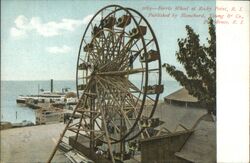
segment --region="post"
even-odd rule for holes
[[[53,91],[53,79],[51,79],[51,94]]]
[[[93,153],[95,153],[94,149],[95,147],[95,143],[94,139],[95,135],[94,131],[95,129],[95,123],[93,117],[94,119],[94,115],[93,111],[95,111],[95,99],[93,98],[91,98],[90,102],[91,100],[90,112],[91,110],[90,115],[90,131],[91,129],[90,134],[90,156],[93,157]],[[91,89],[91,93],[96,93],[96,83]]]
[[[40,88],[40,84],[38,84],[38,101],[39,103],[39,98]]]

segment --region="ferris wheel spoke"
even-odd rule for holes
[[[104,45],[106,40],[107,40],[105,33],[104,31],[101,38],[102,43],[101,41],[102,45],[103,45]],[[103,47],[104,47],[105,46],[103,46]]]
[[[136,43],[140,40],[138,39],[134,39],[130,38],[129,40],[123,47],[120,51],[122,52],[125,51],[126,52],[130,49],[135,45],[136,45]]]
[[[113,151],[112,149],[110,137],[107,127],[107,123],[105,117],[104,119],[105,115],[104,110],[102,109],[100,109],[102,117],[104,118],[102,118],[103,122],[102,120],[102,125],[103,125],[106,137],[106,140],[108,144],[110,150],[109,151],[111,158],[113,163],[115,163],[112,151]],[[97,94],[99,94],[98,89],[98,85],[96,85],[97,89]],[[100,107],[101,103],[100,105],[100,101],[99,100],[97,105]]]
[[[116,12],[113,12],[113,16],[115,17],[116,16]],[[115,7],[113,11],[116,11],[117,9],[117,7]]]
[[[153,44],[154,39],[150,39],[145,45],[145,47],[149,46],[152,42]],[[142,49],[138,50],[137,54],[140,53],[141,53],[141,51],[145,48],[140,48]]]
[[[99,139],[105,135],[105,132],[101,133],[102,134],[98,133],[97,133],[94,138],[94,140],[98,140]]]
[[[100,44],[100,40],[99,42],[97,38],[94,38],[92,41],[92,42],[94,46],[95,49],[96,47],[96,50],[100,50],[102,48]],[[100,37],[101,37],[101,36],[100,35]]]
[[[110,48],[111,50],[112,48],[113,43],[114,45],[114,39],[113,34],[112,32],[108,32],[107,37],[106,36],[103,40],[102,52],[97,54],[99,54],[100,64],[100,66],[109,62],[113,54],[109,52],[111,52]],[[105,34],[104,35],[105,37]]]
[[[140,17],[140,21],[139,19],[138,24],[140,24],[141,23],[143,19]]]
[[[133,46],[136,45],[137,41],[138,43],[138,38],[137,40],[134,41],[133,39],[131,43],[130,41],[130,44],[126,44],[121,51],[121,53],[123,53],[125,57],[124,57],[119,60],[115,62],[118,62],[120,66],[120,68],[118,69],[122,70],[126,68],[127,66],[128,68],[128,63],[130,62],[129,59],[129,57],[132,57],[130,56],[129,55],[130,52],[132,54],[129,49],[132,49]]]
[[[127,108],[131,107],[131,109],[127,111],[129,112],[130,111],[134,111],[138,112],[138,111],[140,108],[139,104],[138,106],[139,102],[137,101],[141,101],[140,100],[136,98],[136,100],[133,98],[135,97],[127,96],[126,99],[125,99],[128,105],[127,107],[129,107]]]
[[[85,105],[88,99],[88,97],[85,97],[87,96],[83,93],[80,98],[79,103],[83,103],[81,104]],[[84,92],[85,91],[89,91],[90,87],[92,84],[93,79],[94,78],[90,77],[89,82],[86,84]],[[75,108],[77,109],[80,107]]]
[[[86,61],[80,57],[79,58],[82,62]]]
[[[138,103],[138,99],[135,96],[128,95],[125,97],[130,97],[125,99],[125,102],[126,100],[127,104],[131,104],[129,105],[133,108],[129,110],[126,108],[124,110],[124,107],[122,108],[121,109],[122,114],[125,120],[125,123],[127,127],[127,131],[128,131],[133,127],[131,121],[131,120],[135,120],[132,115],[132,118],[129,118],[128,116],[129,112],[133,112],[134,113],[134,117],[137,117],[138,113],[139,115],[138,111],[140,108],[140,106],[137,106]],[[134,98],[136,98],[137,100],[136,100],[137,102],[135,102]],[[141,130],[140,126],[139,129]],[[138,133],[140,132],[139,130]]]
[[[122,79],[118,80],[118,78],[112,77],[101,77],[99,76],[100,81],[104,82],[105,83],[111,87],[113,87],[113,88],[125,93],[126,92],[128,91],[126,90],[127,86],[125,82],[122,80],[125,80],[124,77]]]
[[[148,99],[153,102],[154,102],[154,99],[148,95],[146,94],[142,91],[140,90],[142,89],[140,89],[130,81],[129,82],[130,88],[136,91],[137,92],[142,93],[140,94],[145,94],[147,98]]]
[[[141,54],[144,49],[145,51],[145,48],[143,47],[138,50],[132,51],[134,52],[133,57],[133,63],[137,58],[140,54]],[[150,41],[146,43],[145,47],[149,46],[153,41],[153,39],[150,40]],[[126,66],[127,64],[127,62],[125,63],[124,63],[120,66],[123,67],[121,66],[125,67],[123,66],[128,67]]]
[[[101,76],[119,76],[124,77],[126,75],[130,75],[139,73],[143,73],[147,70],[144,68],[135,68],[137,69],[132,69],[120,71],[114,71],[106,72],[102,72],[96,73],[96,75]]]
[[[119,54],[119,50],[117,50],[118,45],[122,44],[121,43],[122,37],[122,33],[118,36],[116,36],[117,34],[117,32],[115,36],[114,37],[113,35],[113,40],[112,44],[113,42],[112,46],[113,45],[110,51],[112,52],[113,58],[113,59],[117,57]],[[110,57],[109,60],[110,61],[106,63],[106,65],[111,61],[112,61]],[[105,68],[105,65],[101,68],[102,70],[104,66]],[[116,38],[117,37],[119,38]]]
[[[119,41],[116,42],[118,42],[117,45],[117,58],[119,56],[121,51],[121,47],[124,46],[125,38],[126,37],[121,37],[126,35],[124,35],[125,33],[126,32],[122,32],[119,36]]]
[[[108,63],[111,59],[113,55],[114,54],[110,52],[114,51],[112,49],[114,43],[114,39],[113,34],[110,33],[112,32],[109,32],[106,42],[105,41],[106,47],[106,53],[107,54],[103,53],[103,58],[107,59],[105,60],[103,59],[104,62],[102,64]]]
[[[101,12],[101,20],[103,20],[103,9]]]
[[[107,81],[109,80],[106,80],[106,84],[103,79],[99,79],[101,80],[98,80],[99,84],[103,87],[104,90],[109,90],[108,93],[113,96],[112,98],[116,99],[116,101],[117,105],[121,105],[122,104],[118,102],[120,102],[124,99],[127,93],[127,91],[124,92],[123,90],[122,92],[120,88],[122,87],[118,88],[120,85],[124,86],[126,85],[122,85],[121,82],[120,80],[120,82],[116,80],[110,80],[113,82],[119,82],[119,84],[113,85],[108,84]]]
[[[92,30],[92,32],[94,28],[92,22],[90,24]]]
[[[115,102],[120,109],[116,111],[119,111],[119,115],[123,116],[130,128],[132,127],[132,126],[131,122],[130,122],[128,117],[125,111],[126,107],[125,109],[126,106],[122,105],[121,100],[122,102],[125,98],[127,96],[123,93],[120,95],[119,94],[121,93],[119,92],[113,92],[112,90],[111,94],[115,100]],[[121,99],[114,98],[117,96],[122,96],[124,97],[121,97]]]
[[[83,37],[83,42],[84,42],[86,46],[87,42],[86,41]]]
[[[102,67],[102,70],[109,69],[107,70],[111,70],[110,71],[119,69],[120,66],[124,59],[125,60],[127,57],[125,54],[123,58],[122,57],[118,55],[118,56],[113,59],[112,61],[108,62],[107,63],[107,64]]]
[[[99,45],[101,44],[99,39],[99,41],[98,40],[97,38],[94,38],[93,43],[94,48],[93,49],[91,53],[90,54],[93,58],[94,65],[99,65],[100,63],[100,55],[98,55],[103,53],[103,46]],[[101,37],[104,35],[99,36]],[[94,51],[95,49],[96,51],[96,52]],[[100,39],[102,38],[98,38]]]
[[[118,56],[111,62],[110,63],[108,66],[113,67],[112,69],[118,70],[122,70],[121,67],[121,66],[125,61],[127,63],[129,56],[128,57],[127,52],[123,52],[125,51],[119,53],[121,54]],[[115,67],[112,66],[115,65]]]
[[[127,113],[125,112],[123,108],[121,108],[121,111],[123,116],[125,120],[125,122],[127,125],[126,126],[128,130],[132,128],[133,125],[132,124],[129,118],[128,117]]]
[[[117,56],[116,51],[117,53],[116,49],[116,45],[118,41],[117,42],[116,35],[112,35],[112,44],[110,44],[110,48],[109,51],[111,55],[109,59],[109,61],[112,61],[112,58],[115,58]]]
[[[100,51],[98,52],[97,53],[97,54],[99,58],[98,57],[99,62],[99,66],[103,64],[104,60],[104,56],[108,53],[107,52],[105,49],[107,48],[107,44],[109,41],[108,40],[109,36],[109,32],[107,37],[106,38],[105,33],[106,32],[104,32],[101,38],[101,43],[102,43],[101,47],[102,47]]]
[[[103,70],[103,69],[107,69],[107,67],[113,67],[113,69],[118,69],[116,68],[126,60],[128,60],[128,56],[126,55],[127,51],[124,50],[126,50],[130,48],[131,47],[123,48],[123,50],[119,51],[117,51],[117,55],[115,56],[114,54],[116,50],[117,45],[119,45],[119,47],[122,43],[122,41],[120,41],[122,39],[118,39],[119,41],[116,41],[117,43],[115,46],[113,42],[113,50],[112,48],[113,54],[113,60],[111,60],[111,57],[103,66],[102,65],[100,69]],[[130,42],[125,45],[125,46],[129,46],[130,45],[132,40]],[[115,67],[113,66],[116,65]],[[109,42],[111,42],[110,40]]]
[[[128,64],[129,66],[129,61],[128,56],[126,60],[125,58],[125,61],[121,62],[123,63],[121,64],[119,69],[122,70],[126,70],[127,69],[128,71],[129,67]]]
[[[85,45],[87,45],[88,44],[86,40],[84,38],[82,39]],[[82,46],[83,48],[85,47],[83,46]]]
[[[125,33],[123,30],[118,37],[118,38],[114,47],[115,47],[114,50],[118,47],[119,47],[118,50],[120,50],[120,45],[121,47],[123,37]]]
[[[121,99],[118,98],[120,97],[118,93],[120,92],[115,92],[115,90],[113,87],[109,86],[108,87],[105,83],[104,85],[100,80],[99,83],[102,87],[104,91],[105,89],[106,91],[109,95],[108,99],[107,97],[104,97],[108,100],[111,100],[107,102],[110,104],[108,105],[114,106],[115,104],[116,103],[118,107],[120,105],[122,104],[118,103],[117,102],[118,101],[119,103],[119,99],[121,102]],[[112,101],[112,99],[115,99],[116,101]],[[112,107],[114,108],[116,107]],[[117,111],[116,109],[115,111]],[[108,90],[110,91],[107,91]],[[114,94],[115,93],[115,96]]]
[[[123,84],[121,83],[123,83],[121,79],[120,82],[117,82],[117,80],[113,80],[109,79],[110,80],[106,80],[103,78],[100,79],[104,82],[107,82],[108,84],[113,86],[114,88],[115,89],[116,89],[122,92],[128,96],[132,96],[136,98],[137,100],[137,102],[141,100],[135,96],[131,93],[130,92],[127,88],[126,90],[126,86]],[[128,80],[129,86],[130,84],[129,88],[131,88],[139,92],[140,93],[145,94],[144,92],[138,90],[141,90],[138,88],[132,83]],[[156,101],[153,98],[146,94],[146,97],[149,101],[147,101],[147,105],[151,103],[153,103]],[[113,82],[110,82],[111,81]],[[116,83],[118,84],[115,84]]]
[[[134,59],[135,60],[141,53],[145,48],[143,47],[138,50],[132,51],[134,52],[133,56],[135,56]],[[153,41],[155,40],[151,39],[145,44],[145,47],[149,46],[152,42],[153,44]]]
[[[122,76],[135,74],[139,73],[143,73],[147,71],[146,70],[145,68],[136,68],[134,69],[129,69],[121,71],[117,71],[103,72],[96,73],[97,75],[102,76]],[[160,70],[158,69],[152,69],[148,70],[148,72],[152,72]]]
[[[101,81],[102,79],[102,83],[105,83],[105,81],[108,85],[113,87],[113,89],[118,90],[116,91],[122,92],[124,96],[123,99],[124,99],[128,96],[132,96],[137,99],[138,102],[138,98],[132,94],[130,92],[128,88],[128,85],[127,84],[123,85],[125,84],[121,84],[123,83],[122,80],[118,83],[117,81],[118,80],[110,80],[112,79],[106,80],[102,78]],[[117,83],[117,84],[115,84],[113,83]],[[111,83],[109,82],[112,81]],[[115,94],[114,96],[116,96]],[[135,105],[134,107],[136,107]]]
[[[88,50],[88,55],[97,61],[98,59],[98,55],[96,55],[100,50],[101,46],[100,48],[98,40],[94,38],[91,43],[93,45],[93,49],[89,51]],[[96,51],[98,52],[95,52]]]
[[[95,54],[98,53],[98,49],[96,53],[94,52],[90,52],[89,54],[91,63],[94,62],[96,63],[98,60],[98,56]]]
[[[142,48],[137,51],[133,51],[134,54],[133,55],[134,59],[133,57],[132,65],[133,63],[141,53],[144,49],[145,48]],[[148,72],[156,71],[160,71],[160,68],[157,68],[151,69],[149,67]],[[124,63],[120,66],[123,67],[127,67],[127,71],[129,68],[129,66],[128,68],[126,64],[128,63]],[[154,40],[150,40],[146,45],[147,46]],[[140,61],[141,63],[141,59],[140,57]]]
[[[124,110],[124,106],[121,106],[121,100],[124,99],[125,95],[124,96],[122,99],[117,99],[116,97],[119,96],[116,92],[112,91],[110,91],[111,96],[112,94],[112,99],[114,99],[114,102],[117,104],[112,106],[115,108],[119,108],[120,107],[119,111],[121,111],[116,115],[120,116],[124,116],[122,117],[125,119],[125,123],[128,125],[126,125],[129,130],[132,126],[132,125],[128,117],[126,112]],[[110,122],[113,124],[116,129],[118,133],[121,132],[117,125],[116,125],[114,121],[111,120]],[[104,89],[107,89],[105,86]]]

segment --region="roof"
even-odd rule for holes
[[[165,97],[164,99],[171,100],[186,102],[198,102],[198,99],[195,97],[189,94],[188,90],[184,88],[179,89],[178,91],[174,92],[171,94]]]
[[[175,155],[186,160],[188,160],[194,162],[203,162],[205,163],[216,162],[216,126],[215,122],[203,120],[200,122],[195,129],[195,131],[189,138],[183,147],[180,151],[181,152],[176,152]]]
[[[77,97],[76,93],[72,92],[68,92],[67,94],[66,92],[66,96],[65,94],[66,98],[72,98],[70,97],[75,98]]]
[[[206,109],[201,107],[194,108],[192,107],[183,107],[169,104],[164,102],[158,104],[155,113],[153,117],[159,117],[164,123],[155,129],[159,130],[163,127],[167,129],[174,134],[185,132],[187,129],[192,132],[191,136],[187,140],[183,146],[179,151],[175,153],[176,156],[189,161],[194,162],[200,162],[205,163],[216,162],[216,122],[214,119],[213,115],[208,115]],[[185,128],[181,127],[184,126]]]
[[[167,128],[170,132],[174,132],[182,130],[184,130],[184,129],[180,127],[181,128],[178,127],[179,125],[180,124],[184,126],[189,129],[192,129],[200,117],[204,116],[207,112],[207,110],[206,109],[201,107],[197,108],[189,107],[185,107],[173,105],[164,102],[160,103],[162,102],[158,103],[158,104],[153,117],[158,118],[160,118],[160,120],[165,122],[160,126],[155,129],[161,129],[162,127]]]

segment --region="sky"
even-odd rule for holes
[[[215,1],[194,1],[190,2],[184,1],[148,1],[139,0],[135,2],[131,0],[117,1],[107,0],[101,1],[55,0],[49,1],[41,0],[1,0],[1,80],[47,80],[51,79],[58,80],[75,80],[77,57],[81,38],[88,23],[92,16],[100,9],[105,6],[112,4],[117,4],[126,7],[130,7],[138,11],[144,15],[151,25],[156,35],[160,47],[162,63],[169,63],[181,67],[176,60],[175,53],[178,49],[177,39],[186,37],[185,25],[190,25],[200,36],[201,43],[205,43],[208,36],[208,26],[204,21],[210,13],[215,13],[211,10],[193,11],[174,11],[176,7],[189,7],[204,8],[208,6],[215,7]],[[153,17],[150,13],[160,13],[168,14],[168,13],[181,15],[182,13],[193,14],[206,14],[205,18],[187,18],[179,17],[175,18],[161,17]],[[164,70],[163,76],[171,80]],[[151,12],[149,8],[158,8]],[[172,10],[165,10],[170,7]]]
[[[56,80],[75,80],[75,71],[76,67],[78,50],[81,38],[90,17],[101,8],[107,5],[114,4],[118,4],[127,7],[134,8],[145,16],[151,25],[156,35],[160,47],[162,63],[169,63],[179,66],[175,58],[175,52],[178,50],[177,39],[186,37],[185,25],[190,25],[200,36],[201,42],[205,43],[208,36],[208,26],[204,23],[204,19],[196,18],[175,18],[149,17],[149,10],[143,10],[144,7],[172,7],[179,6],[198,7],[205,6],[215,7],[215,1],[211,0],[195,1],[196,0],[184,1],[148,1],[138,0],[135,2],[131,0],[117,1],[108,1],[52,0],[1,0],[1,80],[48,80],[52,78]],[[233,25],[227,26],[222,24],[217,25],[217,55],[217,74],[217,106],[218,110],[217,137],[217,154],[219,162],[250,162],[242,160],[249,160],[249,150],[244,150],[249,148],[249,40],[249,21],[249,1],[216,1],[219,6],[240,7],[245,6],[244,15],[247,23],[240,25]],[[193,11],[196,13],[214,14],[214,11]],[[163,69],[163,78],[170,79]],[[175,13],[181,13],[182,11],[175,11]],[[240,148],[242,152],[237,152]]]

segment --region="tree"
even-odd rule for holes
[[[209,26],[209,38],[207,38],[208,45],[200,45],[199,35],[195,33],[191,27],[187,25],[186,28],[187,34],[187,38],[183,39],[178,39],[178,43],[179,49],[176,53],[177,60],[182,64],[185,70],[184,72],[177,70],[175,66],[164,63],[162,67],[165,67],[167,72],[179,82],[183,86],[187,89],[189,93],[195,97],[197,97],[199,101],[203,106],[207,108],[209,112],[213,112],[215,115],[216,107],[216,37],[215,26],[213,21],[210,17],[208,22]]]

